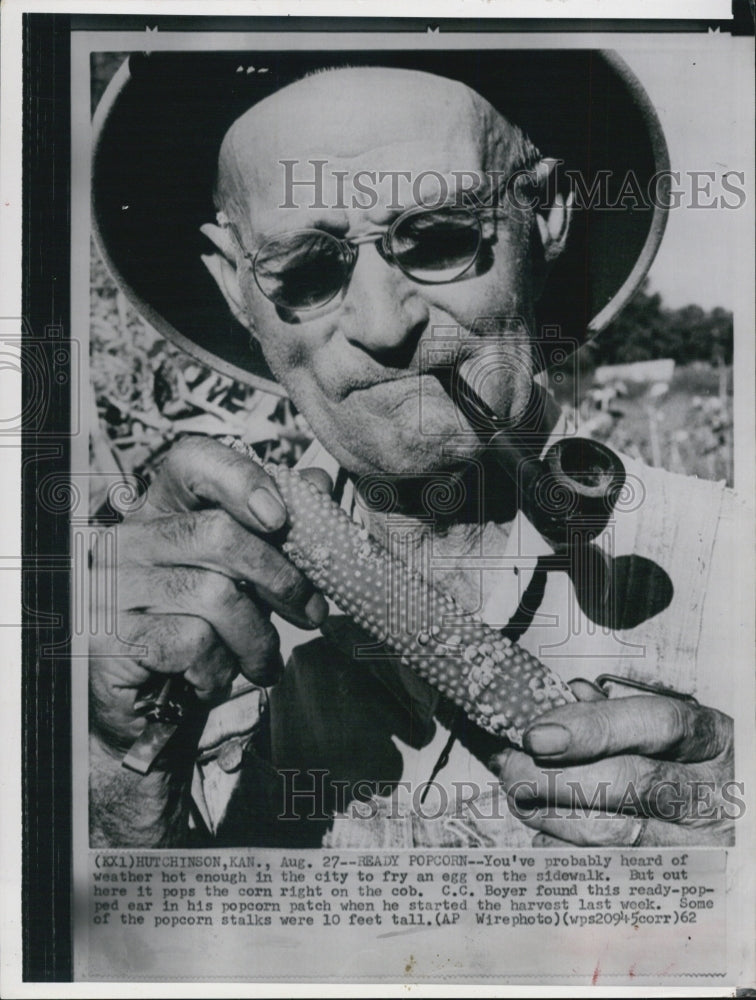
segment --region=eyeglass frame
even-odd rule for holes
[[[434,208],[414,206],[401,213],[384,232],[371,233],[351,239],[340,237],[326,230],[306,228],[295,230],[269,237],[253,252],[246,248],[235,224],[221,211],[217,213],[218,225],[231,231],[245,260],[250,264],[255,281],[262,295],[276,306],[295,312],[310,312],[321,308],[329,303],[343,291],[350,279],[357,262],[358,251],[353,248],[373,242],[382,259],[391,266],[396,267],[411,280],[422,285],[434,285],[449,284],[462,278],[477,261],[484,240],[481,216],[503,213],[503,208],[495,206],[463,206],[451,204]],[[338,245],[343,255],[345,267],[344,279],[339,287],[326,299],[313,305],[294,307],[275,301],[262,287],[256,271],[256,260],[264,248],[273,241],[298,233],[311,233],[329,237]],[[478,242],[471,260],[454,278],[435,281],[419,278],[406,269],[396,257],[389,245],[398,226],[413,215],[437,212],[445,208],[466,212],[476,221],[478,228]]]

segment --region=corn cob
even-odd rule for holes
[[[377,543],[332,500],[296,472],[284,466],[267,464],[264,469],[276,481],[289,513],[289,530],[283,550],[308,578],[344,612],[426,680],[464,710],[473,721],[487,731],[521,746],[523,732],[537,716],[549,709],[575,700],[569,688],[536,658],[482,622],[479,617],[463,610],[450,595],[443,594]],[[416,616],[401,613],[406,608],[414,608]],[[416,617],[414,625],[407,620]]]

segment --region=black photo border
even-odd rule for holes
[[[71,335],[70,285],[71,185],[71,32],[78,30],[234,31],[238,30],[362,32],[380,31],[529,32],[703,32],[714,30],[740,35],[753,35],[753,17],[748,0],[733,0],[733,17],[725,21],[682,20],[405,18],[163,16],[140,14],[82,14],[32,12],[23,14],[23,165],[22,308],[24,332],[22,351],[22,413],[36,412],[34,421],[25,421],[22,433],[22,928],[24,982],[71,982],[73,973],[71,663],[64,644],[71,631],[69,523],[66,511],[55,513],[37,503],[42,475],[70,473],[70,380],[51,376],[41,386],[32,352]],[[44,394],[47,406],[38,407],[40,393]]]

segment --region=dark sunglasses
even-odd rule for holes
[[[328,303],[347,285],[357,260],[359,246],[372,241],[385,262],[397,267],[412,280],[422,284],[440,284],[454,281],[470,269],[478,257],[482,244],[494,234],[483,226],[496,212],[490,208],[444,206],[436,209],[412,208],[398,217],[387,231],[347,240],[319,229],[301,229],[268,239],[253,253],[246,250],[234,225],[225,219],[221,223],[232,230],[244,256],[251,264],[255,280],[262,293],[276,305],[292,311],[312,310]]]

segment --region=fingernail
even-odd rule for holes
[[[310,598],[305,607],[305,613],[308,618],[314,625],[319,626],[324,622],[328,615],[328,605],[322,594],[316,592]]]
[[[282,526],[286,518],[286,512],[281,502],[267,489],[260,487],[253,491],[248,501],[248,506],[251,511],[268,529],[273,530]]]
[[[278,682],[284,671],[284,662],[280,652],[276,652],[263,665],[257,664],[247,669],[242,664],[242,675],[259,687],[272,687]]]
[[[532,753],[539,756],[551,756],[560,754],[566,751],[570,742],[570,732],[563,726],[551,723],[547,723],[534,726],[525,734],[525,738]]]

